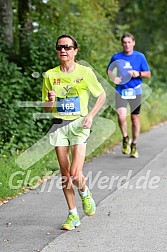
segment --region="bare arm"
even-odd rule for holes
[[[138,78],[136,77],[145,78],[150,78],[151,76],[151,72],[149,71],[140,71],[140,72],[135,70],[131,70],[127,72],[132,76],[130,77]]]
[[[49,91],[48,93],[48,97],[49,101],[44,103],[44,106],[45,112],[50,112],[52,110],[55,100],[56,95],[54,91]]]
[[[122,77],[120,76],[121,77],[116,77],[111,70],[107,70],[107,73],[109,77],[114,84],[120,84],[122,81]]]
[[[83,128],[90,128],[92,125],[93,119],[94,117],[99,111],[103,105],[105,101],[106,97],[106,93],[101,93],[98,97],[94,106],[92,109],[85,118],[83,125]]]
[[[151,72],[149,71],[141,71],[140,73],[140,77],[143,78],[151,78]]]

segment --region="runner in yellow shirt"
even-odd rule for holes
[[[62,186],[69,210],[69,214],[66,221],[62,225],[62,229],[71,230],[80,225],[80,221],[75,202],[74,185],[78,187],[78,191],[82,201],[83,209],[86,215],[90,216],[94,214],[96,209],[96,206],[91,194],[86,184],[85,178],[82,173],[85,158],[86,148],[86,143],[88,139],[94,116],[98,113],[105,101],[106,95],[104,90],[101,85],[97,80],[96,77],[91,68],[80,65],[75,62],[75,56],[78,51],[78,45],[76,39],[70,35],[62,35],[57,40],[56,44],[57,56],[61,65],[47,71],[44,77],[42,91],[42,98],[46,112],[52,112],[53,118],[53,125],[50,132],[50,144],[54,145],[59,163],[62,177]],[[88,111],[88,105],[90,93],[97,99],[91,111]],[[69,156],[70,150],[72,155],[71,162]]]

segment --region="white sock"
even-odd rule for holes
[[[74,209],[69,209],[69,214],[79,215],[78,214],[76,206]]]
[[[80,191],[80,193],[82,197],[86,197],[88,194],[88,187],[86,185],[86,188],[84,192]]]

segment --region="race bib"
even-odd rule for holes
[[[125,99],[135,99],[136,97],[136,93],[135,89],[131,88],[127,88],[129,89],[123,89],[121,95],[122,98]]]
[[[80,100],[78,96],[76,97],[61,98],[57,97],[56,100],[56,108],[59,114],[64,115],[79,115],[80,113]]]

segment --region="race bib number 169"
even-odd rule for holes
[[[66,115],[76,115],[80,114],[80,100],[78,96],[76,97],[61,98],[57,97],[56,100],[56,108],[59,114]]]

